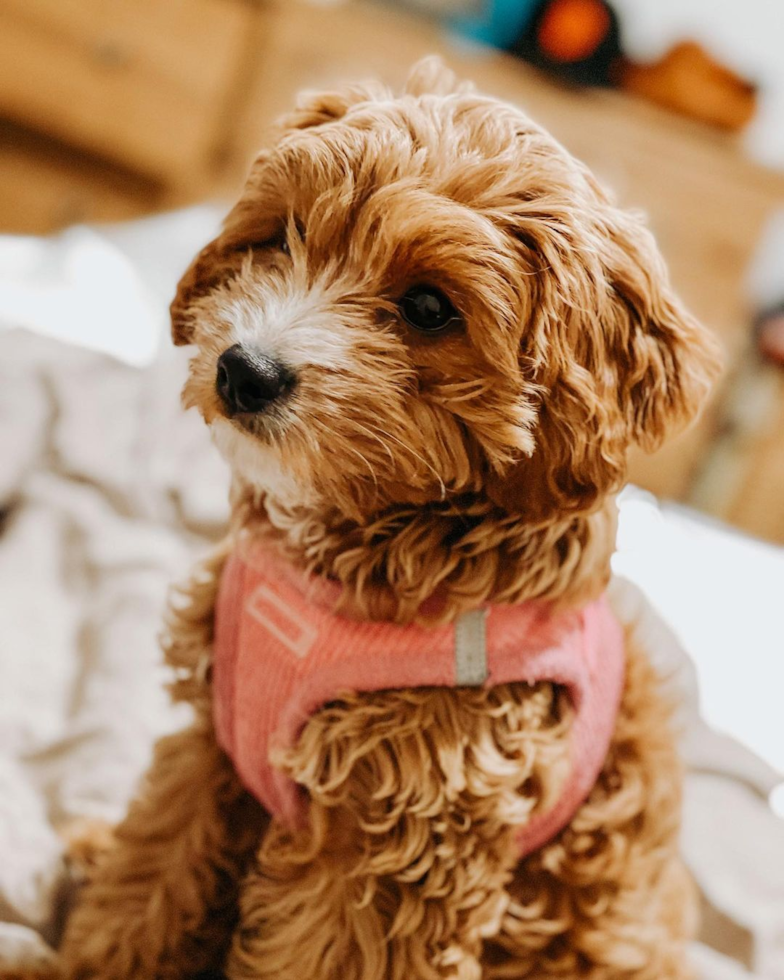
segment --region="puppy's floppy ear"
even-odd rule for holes
[[[721,365],[720,349],[715,337],[691,315],[672,291],[665,266],[652,235],[635,214],[611,209],[608,213],[606,256],[607,274],[614,298],[605,328],[607,360],[614,366],[618,401],[627,425],[629,438],[648,451],[653,451],[668,437],[693,421],[703,406]]]
[[[534,320],[528,327],[526,342],[531,378],[540,388],[534,453],[510,467],[489,471],[486,484],[487,496],[504,509],[536,522],[591,509],[607,494],[619,490],[626,477],[626,455],[633,441],[650,451],[697,415],[719,370],[718,345],[711,335],[684,309],[671,290],[663,262],[652,237],[637,215],[614,208],[599,190],[569,213],[573,221],[559,225],[538,215],[531,223],[520,222],[520,230],[547,262],[531,283]]]
[[[192,262],[179,281],[174,299],[170,304],[171,330],[173,343],[180,346],[192,343],[193,339],[192,303],[220,282],[224,271],[217,240],[214,240],[204,247]]]
[[[454,72],[448,68],[439,56],[432,55],[422,59],[413,66],[409,73],[404,89],[405,94],[416,96],[427,95],[446,95],[471,91],[473,87],[472,83],[466,82],[459,82]]]

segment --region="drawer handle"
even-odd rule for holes
[[[108,38],[97,43],[93,48],[93,57],[101,66],[111,69],[119,69],[127,67],[131,62],[131,52],[127,45],[116,39]]]

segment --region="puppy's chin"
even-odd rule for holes
[[[210,425],[211,435],[214,443],[235,474],[245,483],[278,499],[293,503],[299,501],[303,495],[295,480],[284,468],[277,451],[238,425],[224,418],[216,418]]]

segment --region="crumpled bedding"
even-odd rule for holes
[[[167,588],[221,533],[226,516],[227,475],[198,418],[181,413],[178,396],[185,365],[181,352],[168,353],[146,369],[133,368],[110,357],[23,331],[0,332],[0,513],[0,918],[0,965],[49,957],[59,933],[68,887],[57,828],[78,817],[120,818],[159,735],[187,721],[186,713],[169,705],[163,692],[165,677],[156,640]],[[683,845],[705,900],[704,933],[692,953],[703,980],[784,980],[784,822],[772,813],[766,798],[781,777],[741,745],[710,730],[700,719],[694,670],[674,636],[633,584],[616,578],[611,589],[612,602],[680,694],[684,752],[688,765]]]

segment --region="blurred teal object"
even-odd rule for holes
[[[482,13],[470,16],[460,16],[451,19],[450,26],[460,35],[474,41],[504,49],[508,48],[521,34],[541,0],[484,0]]]

